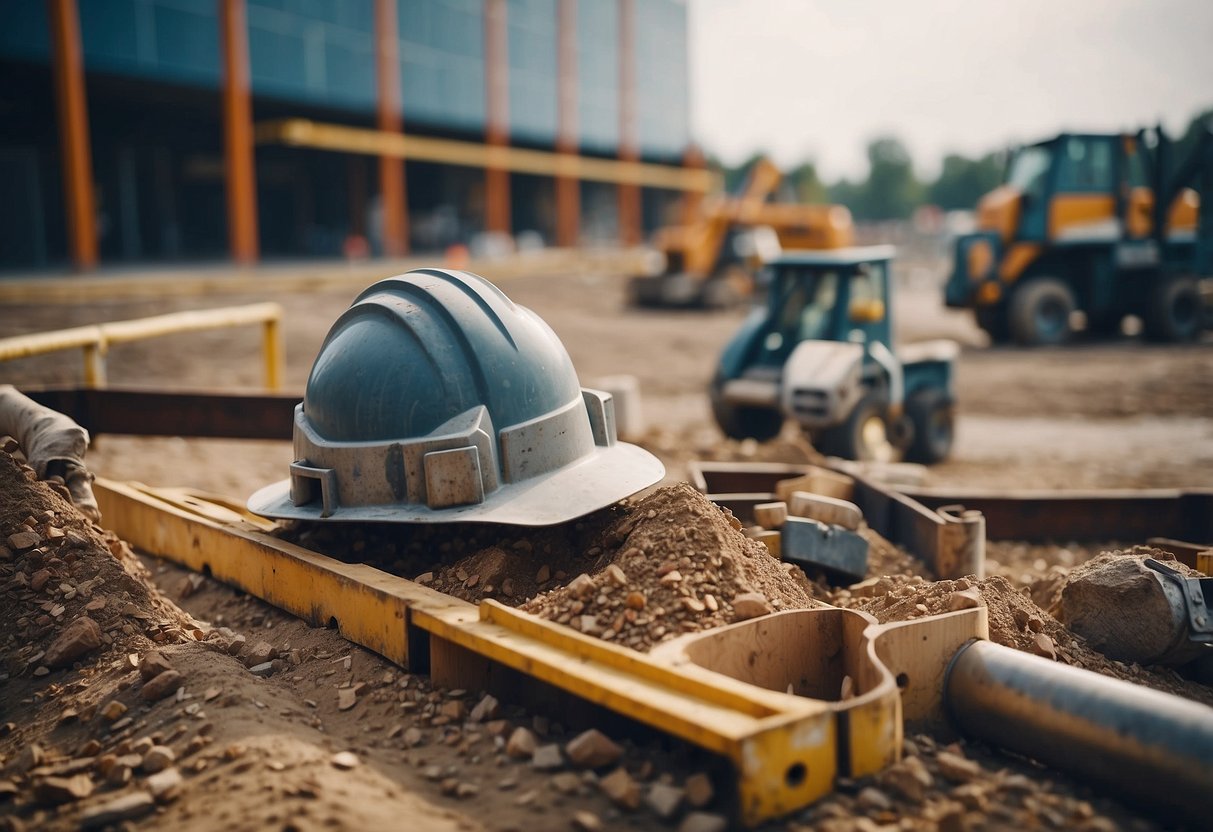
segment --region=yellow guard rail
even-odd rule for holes
[[[90,325],[61,330],[21,335],[0,339],[0,362],[79,347],[84,353],[84,381],[87,388],[102,388],[106,386],[106,355],[111,345],[131,342],[165,335],[255,324],[263,325],[263,355],[266,389],[281,390],[284,371],[284,355],[280,324],[283,313],[281,305],[266,302],[242,306],[179,312],[139,319]]]

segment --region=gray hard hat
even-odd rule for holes
[[[288,480],[260,489],[248,501],[249,510],[268,517],[387,522],[495,522],[534,526],[559,523],[600,509],[655,483],[665,474],[662,463],[642,448],[617,441],[613,403],[609,394],[581,388],[567,352],[553,331],[531,310],[513,304],[496,286],[471,273],[423,268],[374,284],[363,292],[333,326],[320,349],[294,417],[294,459]]]

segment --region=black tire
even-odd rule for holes
[[[1202,303],[1197,282],[1192,276],[1175,276],[1162,279],[1152,290],[1143,320],[1144,333],[1149,340],[1163,342],[1187,342],[1195,340],[1200,334],[1202,327]]]
[[[811,441],[815,448],[823,454],[861,461],[897,461],[901,454],[891,440],[893,432],[887,421],[887,404],[883,395],[871,391],[859,401],[845,420],[839,425],[814,432]]]
[[[1007,318],[1007,311],[1005,305],[1001,304],[986,306],[975,306],[973,309],[975,321],[980,328],[988,334],[992,344],[1004,344],[1010,342],[1010,331]]]
[[[1025,346],[1055,346],[1066,342],[1071,334],[1069,319],[1076,306],[1073,292],[1065,283],[1054,278],[1039,277],[1031,279],[1016,290],[1009,303],[1008,316],[1011,335],[1016,343]]]
[[[913,426],[912,439],[906,453],[906,460],[925,464],[935,464],[947,458],[950,453],[954,439],[954,405],[940,390],[918,390],[906,400],[906,412]]]
[[[777,410],[753,406],[734,405],[724,401],[719,384],[713,383],[710,393],[711,407],[716,421],[722,432],[730,439],[739,440],[750,438],[763,442],[773,439],[781,432],[784,421],[784,415]]]

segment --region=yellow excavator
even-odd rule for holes
[[[704,210],[683,224],[657,229],[652,243],[664,258],[663,268],[656,273],[632,278],[629,295],[636,306],[723,308],[744,300],[754,292],[754,275],[761,263],[778,255],[782,249],[832,249],[852,246],[855,231],[849,210],[839,205],[815,205],[769,201],[782,182],[782,174],[770,160],[762,156],[753,164],[739,192],[731,195],[719,195],[705,202]]]

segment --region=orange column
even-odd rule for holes
[[[559,0],[558,13],[558,129],[556,148],[559,153],[574,154],[578,152],[577,93],[576,0]],[[580,227],[580,180],[573,175],[561,174],[555,180],[556,214],[556,241],[558,246],[573,247],[578,244]]]
[[[219,0],[221,46],[223,62],[223,105],[229,243],[232,259],[241,264],[254,264],[259,258],[259,244],[250,89],[250,80],[246,9],[244,0]]]
[[[621,161],[638,161],[640,157],[636,113],[635,28],[635,0],[620,0],[619,52],[620,74],[620,120],[619,157]],[[626,245],[638,244],[642,241],[641,224],[641,193],[638,184],[622,183],[618,187],[618,220],[620,241]]]
[[[98,262],[91,155],[80,29],[76,0],[48,0],[52,44],[56,100],[58,113],[69,246],[73,263],[78,270],[92,270]]]
[[[378,130],[400,134],[402,128],[400,70],[398,55],[399,34],[397,12],[397,0],[376,0],[375,15],[377,84],[378,88],[377,112]],[[383,247],[385,256],[399,257],[408,252],[408,219],[405,192],[405,176],[403,158],[384,155],[379,160],[380,185],[383,213]]]
[[[506,0],[484,0],[485,28],[486,118],[486,143],[492,148],[509,146],[508,36]],[[510,176],[508,169],[490,162],[485,171],[485,229],[492,232],[511,233]]]

